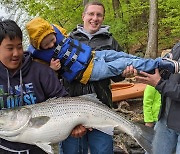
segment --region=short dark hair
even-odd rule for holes
[[[22,32],[19,26],[17,25],[15,21],[8,19],[4,19],[6,20],[0,20],[0,44],[1,44],[3,40],[7,37],[9,37],[11,41],[12,39],[13,41],[13,39],[18,37],[19,38],[22,40],[23,36]]]
[[[101,2],[97,1],[93,1],[89,2],[85,5],[83,13],[86,13],[87,10],[90,5],[95,5],[102,6],[104,11],[104,16],[105,14],[105,8],[103,4]]]

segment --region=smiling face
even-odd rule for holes
[[[86,10],[83,14],[82,17],[84,24],[84,29],[91,34],[96,33],[100,28],[104,19],[104,8],[102,6],[98,5],[89,5]]]
[[[50,49],[54,47],[55,47],[56,39],[56,37],[54,33],[50,33],[52,34],[49,34],[45,37],[43,39],[40,44],[40,48],[43,49]]]
[[[0,61],[5,65],[7,69],[13,72],[17,70],[21,65],[22,61],[23,53],[22,40],[20,38],[16,37],[13,39],[11,40],[8,36],[4,38],[0,45]]]

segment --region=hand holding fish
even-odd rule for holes
[[[86,128],[82,125],[80,125],[76,126],[73,130],[72,129],[71,136],[77,138],[84,136],[86,134],[87,130],[91,131],[94,129],[90,128]]]
[[[80,137],[84,136],[86,134],[87,130],[83,125],[79,125],[77,126],[72,130],[71,135],[73,137],[79,138]]]

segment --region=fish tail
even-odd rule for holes
[[[152,154],[152,143],[154,136],[155,132],[153,128],[145,126],[145,125],[140,124],[136,124],[137,128],[138,127],[136,132],[134,136],[135,139],[139,144],[148,154]]]

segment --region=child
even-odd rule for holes
[[[121,52],[117,52],[113,50],[94,51],[93,52],[89,46],[79,42],[79,41],[69,38],[65,38],[65,30],[60,27],[56,25],[52,25],[48,22],[40,17],[36,17],[27,23],[26,28],[28,32],[30,39],[31,44],[28,49],[33,55],[36,58],[49,62],[55,61],[55,59],[59,59],[60,63],[56,65],[60,66],[61,62],[61,69],[59,71],[63,77],[70,81],[74,80],[78,80],[82,83],[87,84],[88,80],[92,81],[96,81],[114,76],[120,75],[127,66],[131,65],[139,71],[151,72],[156,68],[169,70],[171,73],[175,73],[179,72],[179,63],[175,61],[168,59],[156,58],[155,60],[151,59],[145,59]]]

